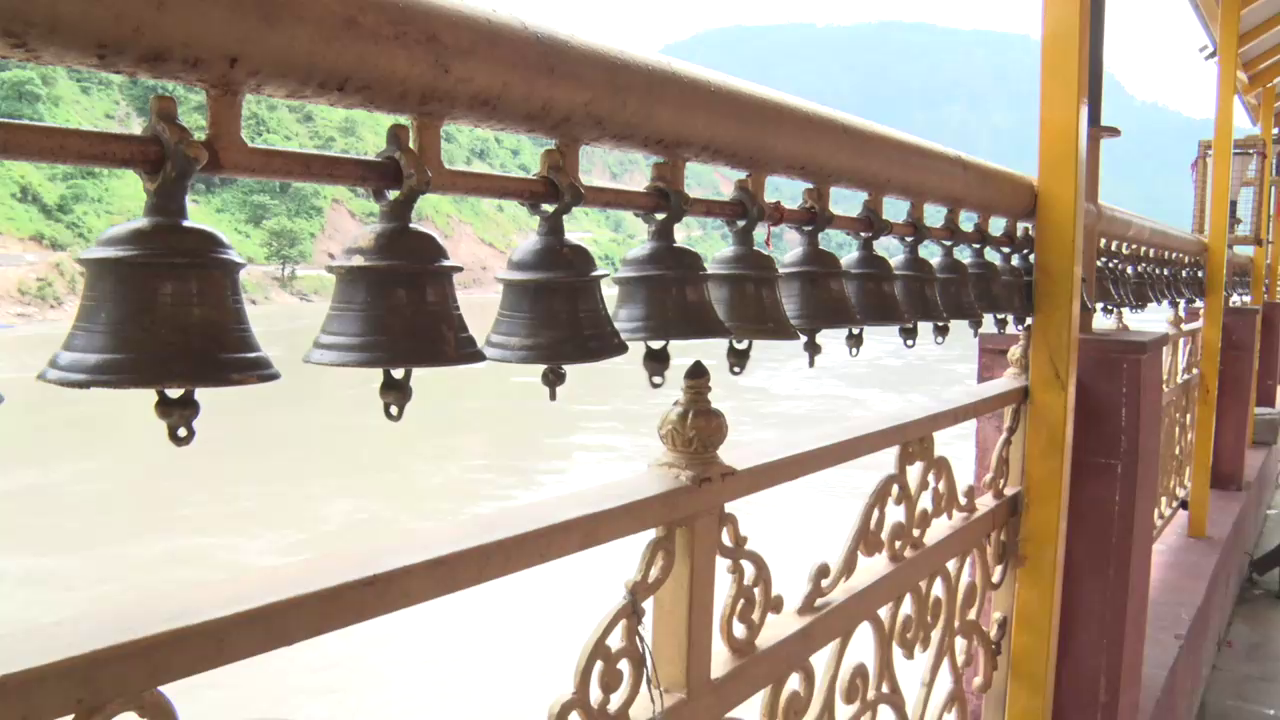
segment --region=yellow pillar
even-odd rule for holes
[[[1260,214],[1259,241],[1255,251],[1251,289],[1252,302],[1260,306],[1265,292],[1267,300],[1274,300],[1275,287],[1273,283],[1265,283],[1269,266],[1274,263],[1274,253],[1269,253],[1271,234],[1270,226],[1271,218],[1271,186],[1273,162],[1273,131],[1276,90],[1275,85],[1269,85],[1262,90],[1259,106],[1260,119],[1259,131],[1264,140],[1265,156],[1262,171],[1262,193],[1254,202],[1260,203]]]
[[[1044,0],[1041,66],[1038,193],[1036,215],[1036,250],[1035,315],[1031,338],[1024,484],[1025,503],[1021,520],[1020,554],[1025,558],[1015,591],[1010,663],[1009,696],[1006,717],[1021,720],[1050,720],[1052,712],[1075,398],[1082,259],[1085,168],[1085,118],[1090,0]]]
[[[1233,115],[1236,87],[1235,69],[1238,52],[1239,20],[1239,0],[1222,0],[1218,15],[1218,79],[1214,137],[1212,148],[1208,252],[1205,260],[1206,292],[1202,334],[1202,355],[1197,402],[1195,449],[1189,507],[1188,533],[1192,537],[1206,536],[1211,467],[1216,419],[1226,272],[1229,204],[1233,149]]]
[[[1264,158],[1261,170],[1263,190],[1255,200],[1259,205],[1259,224],[1252,262],[1250,300],[1251,305],[1261,308],[1263,304],[1267,273],[1268,261],[1270,179],[1271,157],[1270,139],[1274,119],[1275,85],[1268,85],[1263,91],[1259,104],[1260,112],[1260,132],[1264,139]],[[1252,365],[1250,398],[1256,398],[1260,345],[1261,316],[1260,312],[1255,323],[1255,352]],[[1252,438],[1254,419],[1252,411],[1248,417],[1247,436]]]

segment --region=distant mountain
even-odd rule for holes
[[[986,31],[952,29],[920,23],[893,22],[845,26],[785,25],[723,28],[704,32],[663,48],[662,54],[784,92],[924,138],[1024,173],[1035,174],[1037,166],[1039,75],[1039,41],[1030,37]],[[1105,201],[1182,229],[1190,226],[1192,193],[1190,169],[1199,140],[1212,137],[1212,121],[1193,119],[1165,107],[1136,99],[1109,73],[1104,84],[1103,122],[1121,128],[1123,137],[1104,142],[1099,195]]]

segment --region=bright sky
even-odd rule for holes
[[[654,53],[666,44],[710,28],[735,25],[763,25],[796,22],[846,24],[892,20],[926,22],[950,27],[1002,31],[1039,37],[1041,30],[1041,2],[1037,0],[791,0],[496,0],[464,0],[468,4],[502,11],[536,24],[552,27],[587,39],[639,52]],[[1198,118],[1213,117],[1216,64],[1202,60],[1197,49],[1208,42],[1187,0],[1113,0],[1107,3],[1105,65],[1134,96]],[[1235,112],[1237,125],[1249,126],[1242,108]]]

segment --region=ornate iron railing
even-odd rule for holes
[[[1192,464],[1195,438],[1196,396],[1199,380],[1201,325],[1197,323],[1184,326],[1182,318],[1176,311],[1170,320],[1169,341],[1164,353],[1163,382],[1164,389],[1161,419],[1160,468],[1159,493],[1154,511],[1155,527],[1154,536],[1158,537],[1171,522],[1179,509],[1183,509],[1190,489]]]
[[[686,373],[682,396],[662,418],[657,431],[665,449],[646,474],[432,532],[419,558],[390,566],[372,557],[361,572],[336,579],[320,558],[314,569],[323,582],[292,572],[292,582],[221,606],[186,608],[187,621],[171,625],[156,611],[149,627],[126,629],[110,616],[82,619],[91,635],[66,627],[28,628],[0,640],[0,707],[6,720],[44,720],[74,714],[77,720],[107,720],[132,711],[149,720],[173,720],[178,715],[161,686],[447,595],[656,527],[620,602],[606,611],[573,670],[566,668],[567,693],[554,702],[548,717],[589,719],[650,717],[659,703],[665,719],[723,717],[763,690],[763,717],[782,719],[845,707],[855,716],[881,706],[909,718],[935,717],[943,706],[964,716],[984,703],[998,717],[1004,697],[999,662],[1006,633],[1021,498],[1022,412],[1026,398],[1025,337],[1010,353],[1011,369],[1002,379],[963,389],[913,413],[852,428],[827,427],[797,452],[761,456],[734,469],[717,455],[728,431],[725,416],[709,402],[710,376],[699,362]],[[894,463],[870,494],[842,548],[813,548],[820,558],[804,588],[776,593],[767,559],[748,545],[744,529],[725,504],[891,447],[897,449]],[[967,482],[935,448],[933,433],[1005,408],[1005,427],[982,479]],[[918,687],[905,681],[896,668],[918,656],[925,658]],[[731,588],[714,606],[716,565],[728,567]],[[813,663],[831,649],[820,672]]]

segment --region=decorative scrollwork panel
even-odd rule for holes
[[[1166,349],[1164,375],[1165,394],[1161,417],[1160,480],[1157,499],[1154,509],[1154,536],[1158,537],[1173,519],[1190,490],[1196,418],[1199,354],[1199,330],[1180,334]]]
[[[976,489],[972,484],[958,485],[949,459],[936,454],[933,435],[926,436],[902,444],[896,451],[894,471],[883,477],[873,489],[834,569],[826,562],[819,563],[811,573],[807,591],[799,606],[799,612],[811,612],[842,583],[853,577],[860,559],[883,555],[889,562],[900,563],[912,552],[924,547],[929,528],[935,520],[976,513]]]
[[[643,634],[644,603],[654,596],[671,574],[675,557],[674,532],[667,528],[660,528],[644,549],[636,574],[625,585],[625,596],[600,623],[584,647],[577,665],[573,690],[553,703],[548,714],[549,720],[625,720],[631,718],[631,710],[643,688],[655,692],[656,679],[651,679],[648,643]]]
[[[1013,524],[1005,524],[968,550],[930,572],[925,578],[879,611],[863,617],[855,627],[833,642],[817,685],[811,658],[765,691],[761,720],[862,720],[888,717],[897,720],[934,720],[971,717],[973,693],[982,694],[992,687],[1007,631],[1007,618],[991,608],[990,598],[1006,581],[1013,559]]]
[[[740,532],[738,520],[732,513],[722,512],[721,517],[721,537],[718,548],[720,557],[729,561],[728,571],[732,577],[730,589],[725,598],[720,617],[720,635],[726,647],[735,655],[745,655],[753,651],[768,615],[781,613],[783,606],[783,596],[772,593],[772,578],[768,565],[759,553],[746,547],[748,538]]]

